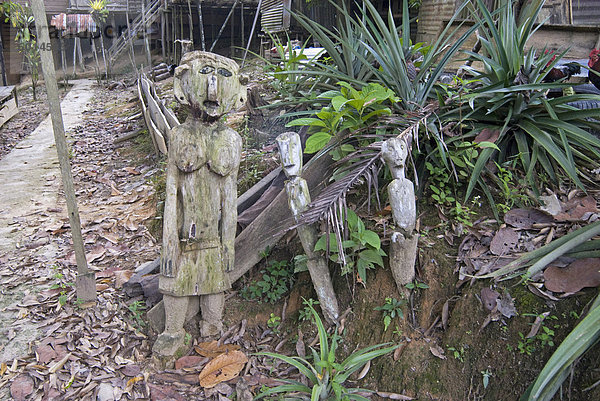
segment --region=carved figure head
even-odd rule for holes
[[[298,134],[294,132],[287,132],[279,135],[276,139],[279,149],[282,166],[287,178],[300,176],[303,162],[302,155],[302,147],[300,138]]]
[[[210,52],[192,51],[184,55],[175,71],[174,90],[175,96],[180,103],[191,107],[193,111],[201,115],[204,120],[213,121],[231,110],[244,104],[246,100],[246,88],[240,80],[239,68],[236,62],[228,58]]]
[[[405,162],[408,155],[408,148],[406,140],[394,137],[383,142],[382,147],[382,154],[385,162],[392,173],[394,178],[399,178],[404,177],[404,172]]]

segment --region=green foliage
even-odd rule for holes
[[[418,289],[416,290],[423,289],[427,289],[430,287],[426,284],[416,280],[412,282],[405,285],[406,288],[412,290]]]
[[[5,1],[0,4],[0,8],[6,16],[5,22],[10,22],[16,30],[15,40],[17,44],[17,50],[24,56],[32,78],[33,100],[37,100],[36,91],[37,83],[39,79],[39,72],[41,60],[36,37],[33,31],[33,27],[35,22],[31,9],[27,3],[25,5],[9,1]],[[50,44],[41,44],[45,50],[50,51]]]
[[[329,100],[329,104],[314,114],[315,118],[297,118],[286,125],[287,127],[298,126],[309,126],[313,132],[306,142],[305,153],[314,153],[325,147],[332,138],[345,131],[355,132],[369,126],[382,116],[391,114],[390,106],[398,101],[393,92],[378,84],[372,82],[358,91],[346,82],[339,82],[340,90],[327,91],[318,97]],[[355,150],[354,146],[346,143],[335,150],[339,153],[334,154],[334,159],[338,160]]]
[[[59,265],[53,265],[52,268],[54,272],[52,277],[55,281],[50,287],[50,289],[60,289],[58,300],[58,302],[61,307],[65,305],[67,301],[68,297],[67,291],[73,288],[74,284],[73,282],[69,282],[65,280],[65,276],[59,271]]]
[[[587,315],[562,342],[550,358],[540,373],[535,381],[521,398],[520,401],[549,401],[553,399],[554,395],[568,376],[574,362],[590,349],[600,338],[600,296],[598,296],[592,304],[590,310]]]
[[[393,319],[397,316],[404,320],[402,306],[407,302],[403,300],[397,300],[396,298],[386,297],[384,305],[380,306],[374,308],[374,310],[382,311],[383,315],[384,327],[384,331],[387,331],[388,328]]]
[[[586,128],[600,129],[599,124],[586,118],[597,115],[597,110],[578,110],[568,103],[580,100],[600,100],[597,95],[573,95],[547,99],[546,94],[548,89],[566,87],[561,83],[542,83],[543,79],[564,53],[552,62],[553,53],[537,54],[536,49],[529,47],[527,51],[525,46],[537,28],[535,24],[544,1],[537,2],[534,6],[525,8],[520,21],[516,21],[510,1],[505,0],[499,10],[493,14],[488,11],[482,0],[476,0],[476,8],[470,13],[480,27],[478,31],[482,49],[480,53],[466,52],[482,68],[468,67],[467,70],[479,84],[462,99],[468,101],[457,105],[454,101],[448,104],[448,114],[441,116],[446,121],[454,119],[468,128],[465,133],[452,139],[459,141],[470,140],[485,129],[499,133],[494,147],[486,148],[481,152],[472,171],[466,193],[466,199],[470,196],[476,184],[485,186],[481,175],[491,159],[502,165],[505,160],[515,157],[526,176],[529,186],[538,194],[537,173],[541,168],[555,183],[563,172],[579,187],[584,188],[580,178],[584,176],[579,166],[596,167],[600,156],[600,140],[588,132]]]
[[[242,297],[248,300],[255,300],[273,303],[279,301],[284,294],[288,292],[292,284],[293,279],[293,275],[289,270],[287,261],[269,261],[265,269],[261,270],[262,278],[243,288],[241,292]]]
[[[107,0],[89,0],[88,5],[91,10],[90,14],[91,14],[93,19],[98,23],[102,23],[106,21],[109,13],[107,6],[110,2]]]
[[[484,370],[486,371],[481,371],[482,376],[482,380],[484,388],[486,390],[489,384],[489,380],[492,375],[492,374],[489,369]]]
[[[496,174],[497,182],[501,192],[502,202],[497,203],[497,207],[502,213],[506,213],[516,205],[522,205],[530,203],[528,196],[524,195],[515,181],[510,167],[506,166],[506,167],[500,165],[496,162],[497,170],[498,170]]]
[[[279,327],[281,323],[281,317],[277,316],[273,313],[271,313],[269,318],[267,321],[267,326],[272,329],[274,333],[279,333],[280,331]]]
[[[329,257],[332,261],[341,265],[341,274],[344,275],[356,271],[361,281],[366,284],[366,271],[373,268],[377,265],[383,267],[383,258],[386,254],[381,247],[381,240],[376,232],[366,229],[364,224],[354,211],[346,208],[346,220],[348,224],[348,239],[338,241],[334,233],[326,234],[320,237],[315,246],[315,251],[329,252]],[[329,236],[329,243],[326,242]]]
[[[452,353],[452,355],[455,359],[460,361],[462,363],[466,362],[465,361],[465,347],[462,345],[458,348],[447,346],[447,350]]]
[[[128,307],[128,308],[132,315],[135,324],[138,329],[144,328],[146,324],[142,317],[143,312],[146,308],[145,301],[133,301]]]
[[[336,354],[340,338],[335,329],[331,341],[321,319],[312,306],[309,306],[318,330],[319,340],[319,351],[312,348],[312,363],[306,359],[299,356],[290,357],[285,355],[268,352],[262,352],[258,354],[280,360],[296,368],[305,379],[307,384],[295,380],[285,379],[279,379],[283,384],[269,389],[265,389],[256,396],[255,400],[278,395],[284,396],[289,394],[293,399],[314,401],[321,400],[354,400],[367,401],[368,399],[358,393],[371,392],[360,388],[348,387],[346,383],[350,375],[362,368],[369,361],[393,351],[397,346],[386,346],[389,344],[379,344],[356,351],[341,362],[336,362]]]
[[[299,310],[299,314],[298,319],[300,322],[309,320],[314,321],[314,317],[311,310],[314,309],[314,305],[316,305],[320,304],[320,302],[313,299],[314,298],[306,299],[303,298],[303,303],[304,307],[303,308]]]
[[[370,82],[376,82],[392,90],[402,101],[396,105],[407,110],[417,110],[425,106],[433,93],[437,80],[449,62],[466,40],[476,29],[477,25],[468,29],[461,35],[457,35],[463,24],[453,25],[455,18],[452,18],[435,43],[426,47],[422,43],[412,44],[410,38],[409,0],[403,0],[402,23],[397,27],[390,7],[386,20],[382,18],[378,10],[369,0],[362,2],[364,7],[354,17],[346,8],[345,2],[338,6],[333,0],[329,2],[338,9],[339,20],[335,30],[325,27],[303,15],[293,14],[296,19],[325,50],[330,58],[327,62],[316,62],[309,65],[303,70],[306,75],[315,77],[315,88],[322,91],[332,89],[332,84],[342,81],[361,87]],[[409,71],[414,72],[416,78],[412,79]]]

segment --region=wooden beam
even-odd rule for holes
[[[50,49],[40,50],[41,62],[46,88],[50,112],[64,189],[77,265],[77,272],[76,289],[78,299],[87,302],[96,300],[95,272],[88,270],[85,254],[78,209],[75,194],[63,122],[53,57]],[[38,43],[50,43],[47,21],[43,0],[33,0],[32,9],[36,24]]]

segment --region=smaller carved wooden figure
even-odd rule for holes
[[[166,196],[163,226],[163,245],[160,270],[159,289],[163,294],[165,313],[165,330],[158,338],[153,347],[154,354],[160,357],[172,356],[184,350],[185,332],[183,328],[187,310],[195,297],[199,297],[202,320],[200,324],[201,336],[217,335],[222,329],[222,317],[224,305],[224,291],[231,288],[227,273],[234,265],[234,248],[237,214],[237,175],[241,154],[242,140],[238,134],[219,120],[226,112],[245,103],[245,87],[240,83],[237,64],[233,60],[211,53],[195,51],[185,54],[175,72],[174,93],[179,102],[190,107],[190,115],[185,122],[171,131],[167,167]]]
[[[419,235],[415,232],[416,218],[416,204],[413,183],[405,177],[405,164],[408,153],[408,148],[405,140],[395,137],[385,141],[382,145],[382,155],[394,179],[388,186],[388,195],[394,221],[398,230],[392,234],[390,248],[390,267],[400,292],[404,291],[405,285],[413,281],[415,276],[415,262]]]
[[[302,147],[299,135],[293,132],[287,132],[278,136],[277,140],[283,169],[288,179],[285,186],[288,197],[288,205],[296,221],[311,201],[308,184],[300,175],[302,171]],[[297,232],[308,259],[307,266],[318,298],[325,317],[331,323],[336,323],[339,316],[339,309],[328,268],[327,260],[314,252],[315,245],[317,241],[317,232],[315,226],[299,226]]]

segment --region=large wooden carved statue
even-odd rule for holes
[[[242,140],[238,133],[227,127],[220,119],[224,114],[245,102],[245,87],[240,83],[237,64],[232,60],[212,53],[195,51],[185,54],[175,72],[174,93],[179,103],[190,106],[190,114],[187,121],[171,130],[168,157],[162,252],[161,259],[159,287],[163,294],[165,313],[165,329],[154,344],[153,351],[159,357],[172,356],[184,348],[185,332],[183,328],[188,308],[196,303],[194,297],[199,297],[201,314],[200,332],[202,336],[216,335],[221,331],[224,302],[224,291],[231,288],[227,273],[234,267],[234,248],[237,214],[237,174],[241,156]]]

